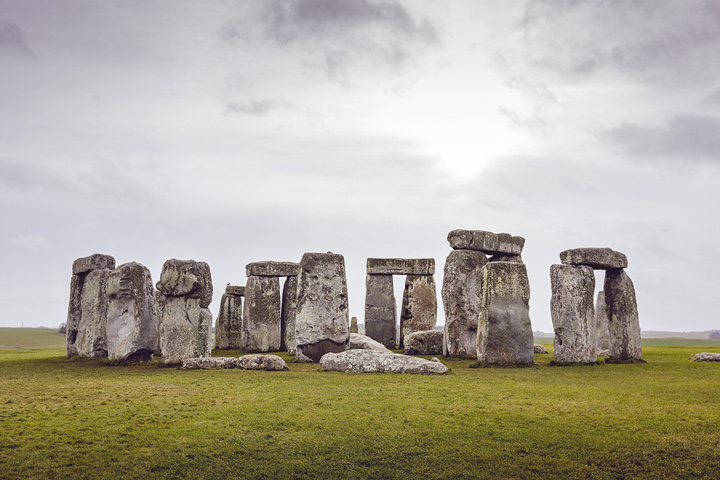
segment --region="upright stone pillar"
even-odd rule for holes
[[[552,294],[551,301],[551,315],[555,333],[554,342],[554,358],[556,362],[589,363],[597,361],[593,297],[595,286],[595,279],[592,267],[583,265],[552,265],[550,270]]]
[[[293,275],[286,278],[283,288],[281,314],[281,350],[286,351],[291,355],[295,355],[296,343],[295,339],[297,300],[297,276]]]
[[[397,310],[393,287],[393,276],[388,274],[378,275],[367,274],[366,279],[365,322],[365,335],[391,349],[397,346]]]
[[[220,308],[216,322],[215,331],[215,348],[225,350],[239,350],[241,347],[242,323],[242,299],[245,293],[245,286],[232,286],[228,285],[221,299]]]
[[[358,330],[358,326],[357,317],[353,317],[355,316],[351,317],[350,329],[350,333],[359,333]]]
[[[430,330],[435,328],[437,321],[437,296],[435,283],[432,275],[407,275],[404,289],[400,323],[400,348],[404,347],[404,337],[415,332]]]
[[[482,269],[487,262],[487,258],[481,251],[465,250],[453,250],[448,256],[445,263],[443,285],[441,293],[445,314],[445,323],[443,347],[443,354],[448,357],[467,358],[477,358],[477,330],[482,291]]]
[[[607,315],[609,319],[610,341],[609,362],[642,362],[642,353],[640,329],[636,298],[634,286],[632,281],[623,269],[607,269],[605,276],[604,287]]]
[[[605,298],[605,293],[601,289],[598,293],[595,308],[595,320],[596,342],[596,349],[598,352],[604,350],[609,350],[610,346],[610,341],[609,322],[607,314]]]
[[[280,350],[281,342],[281,299],[279,279],[277,276],[262,276],[250,275],[247,280],[245,291],[245,300],[243,313],[241,350],[245,352],[264,352]]]
[[[124,361],[151,361],[157,348],[158,340],[158,322],[157,307],[151,274],[148,268],[136,262],[130,262],[120,266],[109,274],[107,285],[107,293],[109,301],[107,321],[107,336],[108,356],[109,360]]]
[[[529,306],[530,292],[526,266],[520,263],[502,262],[489,262],[483,267],[482,292],[482,300],[478,325],[477,355],[478,361],[487,363],[526,364],[533,362],[534,348],[534,339],[529,314]]]
[[[343,256],[331,253],[305,253],[300,263],[298,278],[298,301],[296,313],[296,360],[318,362],[325,353],[346,351],[349,341],[349,319],[346,271]]]

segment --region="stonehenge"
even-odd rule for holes
[[[323,370],[333,370],[342,372],[363,373],[393,373],[416,374],[443,374],[448,372],[448,368],[439,361],[427,360],[411,356],[382,351],[354,349],[339,353],[329,353],[320,359],[320,365]]]
[[[245,287],[227,285],[224,293],[221,298],[220,307],[215,328],[215,339],[214,344],[216,349],[229,350],[227,349],[239,350],[241,345],[243,298],[245,294]]]
[[[404,354],[409,355],[438,355],[442,354],[443,348],[443,342],[444,332],[441,330],[428,330],[422,331],[414,332],[406,336],[404,340]]]
[[[552,294],[551,301],[551,315],[555,332],[554,343],[554,358],[556,362],[573,362],[590,363],[596,361],[596,337],[595,314],[593,302],[595,287],[595,278],[593,268],[586,265],[552,265],[550,270]]]

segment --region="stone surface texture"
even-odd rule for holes
[[[365,335],[379,342],[388,348],[395,348],[397,344],[397,307],[394,292],[392,275],[366,275],[365,317]]]
[[[534,353],[537,354],[546,354],[548,353],[546,348],[544,345],[540,344],[534,344]]]
[[[720,362],[720,353],[701,352],[693,356],[693,361],[698,362]]]
[[[94,254],[90,256],[78,258],[73,262],[72,271],[73,275],[84,275],[94,270],[98,270],[107,269],[111,270],[115,269],[116,262],[113,256],[104,254]]]
[[[458,229],[449,232],[447,239],[453,249],[463,249],[480,251],[488,255],[506,254],[513,255],[520,255],[524,246],[525,240],[523,237],[515,236],[505,233],[495,233],[479,230],[466,230]]]
[[[291,262],[261,261],[263,262],[254,262],[246,265],[246,274],[248,277],[253,276],[275,276],[280,277],[297,276],[298,263]]]
[[[215,348],[223,350],[239,350],[241,347],[242,325],[242,296],[226,293],[221,296],[220,307],[214,330],[215,340]]]
[[[589,363],[597,361],[596,350],[595,317],[593,296],[595,289],[595,277],[592,267],[581,265],[552,265],[550,269],[551,285],[551,316],[555,333],[554,342],[554,358],[556,362],[568,362]]]
[[[623,269],[611,269],[606,271],[604,285],[606,308],[609,321],[610,338],[609,361],[630,361],[642,359],[642,354],[640,328],[635,291],[632,281]]]
[[[400,322],[400,348],[404,347],[404,338],[412,333],[422,331],[435,329],[437,321],[437,296],[435,283],[433,277],[428,275],[407,275],[403,295]]]
[[[586,265],[596,269],[612,269],[627,268],[628,262],[625,255],[609,248],[578,248],[566,250],[560,253],[560,257],[562,264],[575,265]]]
[[[477,355],[478,361],[493,364],[524,364],[533,362],[534,340],[529,314],[530,291],[526,265],[507,262],[490,262],[483,269],[483,277],[482,300],[478,325],[478,348]]]
[[[365,335],[351,332],[349,335],[349,339],[348,350],[353,349],[357,349],[372,350],[386,352],[392,352],[381,343],[376,341],[369,337]]]
[[[411,333],[404,338],[404,354],[409,355],[441,355],[443,352],[443,342],[444,332],[441,330],[429,330]]]
[[[350,322],[350,333],[359,333],[358,330],[358,324],[357,317],[352,316]]]
[[[106,269],[97,269],[83,275],[73,275],[74,279],[71,283],[71,291],[66,334],[66,353],[68,357],[75,355],[86,357],[107,357],[107,336],[106,332],[108,308],[108,300],[106,290],[108,276],[112,270]]]
[[[187,369],[231,368],[251,370],[281,371],[288,370],[287,365],[281,357],[274,355],[261,355],[256,354],[242,356],[238,358],[232,357],[221,357],[193,358],[183,360],[182,368]]]
[[[196,298],[200,300],[199,304],[201,308],[208,308],[212,300],[213,294],[213,288],[210,268],[207,263],[190,260],[169,259],[164,263],[161,275],[156,287],[161,294],[167,297],[177,297]]]
[[[281,311],[281,350],[286,351],[294,355],[296,347],[295,334],[296,325],[297,293],[297,276],[289,276],[285,281],[283,288]]]
[[[488,259],[488,262],[496,262],[500,261],[503,262],[520,263],[524,263],[522,259],[521,255],[499,254],[490,256]]]
[[[321,358],[320,365],[324,370],[334,370],[343,372],[362,373],[395,373],[418,374],[447,374],[448,368],[439,361],[432,361],[406,355],[368,350],[349,350],[341,353],[328,353]]]
[[[226,285],[225,293],[231,295],[244,296],[245,294],[245,286],[238,286],[228,285],[227,287]]]
[[[143,265],[135,262],[129,262],[120,266],[109,274],[106,291],[108,296],[107,337],[108,359],[115,361],[151,361],[157,348],[158,340],[158,317],[155,291],[149,269]]]
[[[601,289],[598,293],[595,305],[595,321],[596,343],[596,350],[609,350],[610,343],[609,320],[607,314],[605,299],[605,293]]]
[[[341,352],[347,349],[349,338],[349,318],[347,282],[344,257],[341,255],[329,253],[305,253],[301,259],[298,278],[298,294],[296,316],[296,360],[318,362],[323,355],[329,352]]]
[[[280,350],[281,342],[281,298],[279,278],[275,276],[249,276],[246,283],[241,340],[241,351],[248,352],[264,352]]]
[[[389,258],[367,258],[366,273],[372,275],[376,274],[393,275],[433,275],[435,272],[435,260],[431,258],[409,259]]]
[[[446,260],[444,270],[443,285],[441,293],[445,315],[445,338],[442,354],[448,357],[467,358],[477,358],[477,329],[482,290],[482,270],[488,259],[482,252],[470,250],[452,250]]]

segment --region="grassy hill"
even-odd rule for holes
[[[0,349],[15,348],[28,348],[32,349],[53,348],[65,348],[65,335],[57,333],[58,329],[22,328],[0,328]]]

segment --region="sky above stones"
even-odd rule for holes
[[[532,296],[530,313],[534,329],[551,331],[549,270],[562,250],[579,247],[610,247],[626,254],[636,288],[642,329],[686,331],[720,328],[720,278],[717,274],[720,185],[720,3],[716,1],[466,1],[312,0],[280,1],[0,0],[0,199],[3,326],[56,326],[66,319],[72,260],[97,252],[112,254],[119,264],[134,260],[149,267],[155,280],[169,257],[208,261],[215,285],[214,317],[226,284],[245,285],[245,264],[263,260],[299,261],[303,253],[331,251],[345,255],[351,315],[363,319],[366,257],[435,257],[439,302],[448,231],[459,227],[523,235]],[[395,285],[400,302],[402,278]]]

